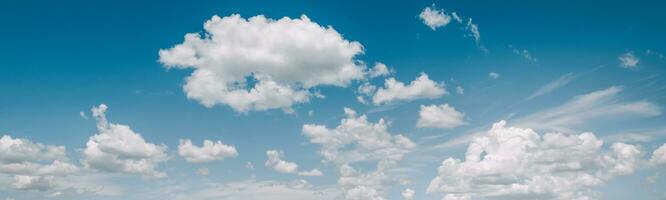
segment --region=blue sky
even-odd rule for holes
[[[508,198],[567,199],[589,197],[595,199],[662,199],[666,161],[666,121],[663,111],[666,101],[666,48],[665,3],[646,1],[618,1],[598,2],[448,1],[372,2],[341,1],[331,2],[281,1],[263,2],[193,1],[180,3],[151,1],[66,1],[52,2],[11,0],[0,2],[0,92],[0,163],[0,199],[268,199],[431,199],[456,198],[489,199]],[[269,150],[275,150],[277,157],[269,158]],[[588,177],[588,182],[572,177]],[[441,164],[450,157],[457,160]],[[481,161],[473,161],[477,152]],[[473,151],[478,145],[484,152]]]

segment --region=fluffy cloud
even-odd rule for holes
[[[61,160],[66,159],[65,148],[64,146],[58,146],[46,145],[38,143],[34,143],[30,140],[18,138],[13,138],[9,135],[5,135],[0,138],[0,163],[18,163],[31,161],[50,160]]]
[[[391,70],[384,64],[379,62],[377,63],[376,63],[374,67],[367,72],[369,77],[372,78],[389,75],[392,73]]]
[[[661,165],[666,164],[666,144],[664,144],[661,146],[652,153],[652,156],[650,160],[650,163],[654,165]]]
[[[414,143],[409,139],[399,134],[395,136],[387,131],[388,125],[382,118],[376,123],[369,122],[366,115],[357,116],[356,111],[346,108],[345,109],[346,118],[342,120],[340,125],[333,129],[320,125],[308,124],[304,125],[302,130],[303,134],[309,138],[311,143],[320,145],[319,154],[324,158],[324,162],[336,164],[339,168],[339,178],[338,183],[345,191],[345,195],[347,199],[383,199],[380,194],[384,190],[386,186],[396,182],[393,178],[386,174],[386,170],[390,169],[396,165],[404,156],[414,148]],[[364,173],[358,171],[350,165],[359,162],[368,163],[376,162],[377,166],[375,170],[370,172]]]
[[[422,128],[443,128],[450,129],[458,127],[467,123],[464,120],[464,114],[456,110],[452,107],[447,104],[443,104],[441,105],[432,105],[424,106],[426,105],[421,105],[419,113],[419,118],[417,122],[417,127]]]
[[[317,96],[308,89],[322,85],[346,87],[352,80],[363,79],[366,73],[365,66],[354,58],[364,52],[361,43],[347,40],[331,27],[324,27],[312,21],[304,15],[299,18],[293,19],[286,17],[277,20],[269,19],[261,15],[245,19],[236,14],[222,18],[215,15],[204,24],[205,34],[193,33],[185,35],[184,42],[169,49],[159,50],[159,61],[169,68],[190,68],[195,70],[187,79],[183,89],[189,98],[194,99],[208,107],[220,104],[227,105],[240,113],[255,110],[266,110],[280,108],[289,112],[292,105],[308,102],[311,97]]]
[[[140,174],[144,176],[163,177],[167,175],[165,173],[156,171],[155,167],[160,163],[167,160],[166,152],[166,146],[147,143],[141,135],[134,132],[128,125],[108,123],[105,113],[108,107],[102,104],[97,107],[92,108],[93,117],[97,120],[97,125],[98,133],[90,137],[83,152],[83,164],[86,168],[110,172],[120,172],[136,174]]]
[[[464,160],[449,158],[443,161],[438,171],[438,176],[432,180],[427,190],[429,193],[436,192],[446,192],[444,199],[498,198],[557,199],[587,199],[596,197],[593,188],[603,185],[616,176],[631,174],[638,168],[639,160],[642,154],[638,147],[622,143],[614,143],[610,149],[603,149],[603,140],[597,139],[593,133],[572,134],[548,133],[540,135],[530,129],[524,129],[513,127],[506,127],[504,120],[493,125],[492,129],[486,134],[476,138],[469,144]]]
[[[273,150],[269,150],[265,152],[268,158],[269,159],[265,162],[265,166],[273,169],[278,172],[282,173],[297,174],[300,176],[322,176],[323,174],[319,169],[315,169],[308,171],[298,171],[298,164],[280,159],[283,154],[281,151]]]
[[[414,199],[415,191],[409,188],[406,189],[401,193],[402,197],[406,200],[410,200]]]
[[[445,26],[450,23],[451,19],[451,16],[447,15],[444,11],[443,9],[437,9],[434,3],[432,6],[426,7],[423,10],[419,15],[419,17],[423,22],[426,25],[432,29],[432,30],[436,30],[437,28]]]
[[[640,61],[639,58],[634,55],[633,52],[626,52],[618,57],[618,59],[620,62],[620,66],[623,68],[631,69],[635,69],[638,65]]]
[[[19,138],[13,138],[7,135],[0,137],[0,174],[10,175],[14,177],[13,183],[10,184],[14,189],[25,190],[35,190],[44,191],[52,189],[56,184],[59,178],[74,174],[79,171],[78,167],[68,162],[69,158],[66,155],[66,150],[64,146],[45,145],[40,143],[35,143],[27,139]]]
[[[395,78],[390,78],[385,80],[384,88],[379,88],[377,90],[372,98],[373,104],[377,105],[400,101],[409,101],[417,99],[432,99],[440,97],[448,93],[447,92],[443,83],[438,83],[429,79],[428,75],[422,72],[421,75],[407,85],[405,83],[397,81]]]
[[[191,140],[187,139],[181,139],[178,148],[178,152],[180,156],[186,159],[186,161],[193,163],[200,163],[213,161],[218,160],[222,160],[228,157],[235,157],[239,155],[234,146],[227,145],[219,141],[214,142],[210,140],[203,140],[203,146],[200,147],[193,145]]]

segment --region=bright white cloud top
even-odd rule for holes
[[[418,77],[407,85],[405,83],[398,81],[394,78],[390,78],[385,80],[384,88],[378,88],[372,97],[373,104],[378,105],[392,103],[400,101],[410,101],[418,99],[431,99],[438,98],[446,94],[447,94],[444,83],[439,83],[430,79],[426,73],[421,73],[419,77]]]
[[[269,19],[261,15],[245,19],[236,14],[225,17],[214,16],[204,24],[205,35],[194,33],[186,34],[184,42],[169,49],[159,50],[160,62],[169,68],[188,69],[195,69],[187,79],[183,89],[189,98],[196,100],[208,107],[220,104],[227,105],[238,112],[259,111],[279,108],[290,112],[292,105],[307,102],[315,95],[308,89],[322,85],[346,87],[351,81],[364,78],[365,66],[360,64],[354,57],[363,53],[363,47],[359,42],[345,40],[333,27],[324,27],[312,21],[305,15],[295,19],[285,17],[277,20]],[[375,75],[384,71],[373,71]]]
[[[166,146],[146,142],[140,134],[135,132],[127,125],[111,123],[107,121],[106,112],[108,108],[104,103],[100,105],[92,108],[92,115],[97,121],[97,127],[98,133],[90,137],[83,152],[83,165],[89,169],[111,172],[117,172],[133,174],[138,174],[151,177],[166,177],[165,173],[156,170],[157,165],[167,160]]]
[[[189,162],[194,163],[200,163],[209,162],[217,160],[222,160],[229,157],[237,157],[238,153],[235,147],[230,145],[227,145],[218,140],[219,141],[214,142],[210,140],[203,140],[203,146],[199,147],[193,144],[191,140],[187,139],[181,139],[178,148],[178,154]]]
[[[420,105],[419,116],[416,126],[420,128],[441,128],[450,129],[458,127],[467,124],[464,120],[464,113],[459,112],[452,107],[447,104],[440,105]]]
[[[638,167],[642,153],[637,146],[621,143],[614,143],[608,148],[604,148],[603,141],[599,139],[592,133],[573,134],[549,133],[541,135],[529,129],[524,129],[513,127],[506,127],[506,122],[501,121],[493,125],[492,129],[486,134],[476,138],[469,144],[464,160],[449,158],[443,161],[438,171],[438,176],[431,181],[428,192],[441,192],[445,193],[444,199],[498,198],[559,199],[588,199],[596,196],[593,189],[603,185],[609,180],[617,176],[632,174]]]

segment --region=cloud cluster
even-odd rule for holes
[[[319,169],[313,169],[309,171],[299,171],[298,168],[299,167],[296,163],[283,160],[280,157],[284,155],[281,151],[273,150],[267,150],[266,153],[268,159],[265,163],[265,166],[273,169],[278,172],[283,173],[293,174],[297,174],[300,176],[322,176],[323,174]]]
[[[447,104],[443,104],[441,105],[421,105],[420,108],[418,121],[416,126],[419,128],[441,128],[450,129],[458,127],[467,124],[464,120],[464,113],[459,112],[452,107]]]
[[[185,35],[185,41],[169,49],[159,50],[159,61],[168,68],[195,69],[187,79],[183,88],[189,98],[194,99],[208,107],[220,104],[227,105],[239,112],[274,109],[279,108],[287,111],[291,110],[292,105],[307,102],[314,96],[318,96],[309,89],[321,85],[328,85],[344,87],[354,80],[363,79],[367,72],[364,65],[354,58],[364,52],[361,43],[347,40],[332,27],[324,27],[312,21],[304,15],[299,18],[293,19],[286,17],[277,20],[269,19],[261,15],[245,19],[235,14],[225,17],[214,16],[204,24],[205,34],[192,33]],[[382,68],[377,71],[371,71],[372,75],[383,74]]]
[[[56,184],[58,178],[74,174],[79,171],[79,167],[69,163],[69,159],[66,155],[66,150],[64,146],[60,146],[46,145],[21,138],[13,138],[9,135],[5,135],[0,138],[0,174],[12,175],[14,179],[11,185],[14,189],[25,190],[35,190],[44,191],[52,189]]]
[[[481,43],[481,35],[477,24],[473,23],[472,18],[468,18],[467,23],[463,24],[463,19],[455,12],[450,13],[452,14],[447,14],[444,9],[438,9],[434,3],[430,6],[425,7],[419,15],[418,15],[422,22],[433,30],[433,31],[440,27],[444,27],[450,23],[452,19],[456,21],[459,25],[464,25],[464,30],[468,31],[463,36],[473,38],[476,44],[479,49],[486,53],[488,52],[487,48]]]
[[[158,145],[146,142],[140,134],[134,132],[129,126],[121,124],[116,124],[108,122],[105,113],[108,108],[106,105],[102,104],[92,108],[93,117],[97,120],[97,127],[98,133],[90,137],[83,152],[83,164],[86,168],[91,169],[109,172],[118,172],[136,174],[153,177],[164,177],[166,174],[155,169],[158,164],[167,160],[166,149],[166,145]]]
[[[394,135],[388,132],[388,125],[382,118],[376,123],[369,122],[366,115],[357,116],[356,111],[345,107],[346,118],[342,119],[341,124],[334,129],[330,129],[322,125],[308,124],[304,125],[302,129],[303,134],[309,138],[311,143],[320,145],[319,154],[324,158],[323,162],[333,163],[339,166],[340,177],[338,183],[345,191],[345,195],[347,199],[382,199],[381,192],[386,186],[395,182],[395,180],[384,172],[393,167],[409,152],[415,147],[414,143],[408,138],[400,134]],[[376,162],[377,165],[375,170],[367,173],[360,172],[351,165],[359,162],[368,163]]]
[[[494,124],[487,134],[477,137],[469,144],[464,160],[449,158],[443,161],[438,170],[438,176],[432,180],[427,190],[429,193],[436,192],[445,192],[445,199],[498,198],[529,199],[585,199],[594,198],[596,194],[592,189],[604,184],[609,180],[617,176],[631,174],[638,168],[640,159],[643,153],[637,146],[621,143],[613,143],[609,149],[603,147],[603,140],[597,139],[593,133],[572,134],[548,133],[540,135],[530,129],[524,129],[513,127],[506,127],[504,120]]]
[[[238,156],[238,152],[234,146],[227,145],[218,140],[219,141],[214,142],[210,140],[203,140],[203,146],[199,147],[195,145],[193,145],[191,140],[187,139],[181,139],[179,143],[178,150],[178,154],[189,162],[194,163],[200,163],[213,161],[218,160],[222,160],[228,157],[234,157]]]

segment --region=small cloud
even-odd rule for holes
[[[498,79],[500,76],[500,74],[495,72],[490,72],[488,75],[493,79]]]
[[[524,49],[519,49],[511,45],[509,45],[509,47],[512,51],[515,54],[520,56],[525,59],[530,61],[535,62],[537,61],[537,58],[536,58],[532,55],[531,54],[528,50]]]
[[[450,23],[451,19],[451,16],[447,15],[444,11],[443,9],[437,9],[435,5],[436,4],[433,4],[429,7],[424,8],[422,12],[419,14],[419,18],[422,19],[423,23],[429,27],[433,30],[436,30],[437,28],[445,26]]]
[[[250,170],[254,170],[255,167],[254,166],[252,163],[253,162],[247,162],[245,166],[245,168]]]
[[[623,68],[630,69],[636,69],[640,61],[639,58],[634,55],[633,52],[628,51],[628,52],[625,53],[619,56],[618,59],[620,62],[620,66]]]
[[[649,49],[647,49],[646,52],[647,55],[655,56],[661,59],[662,59],[666,58],[666,57],[663,53],[657,52],[653,50]]]
[[[88,119],[88,118],[85,112],[81,111],[80,110],[79,115],[80,117],[84,119]]]

